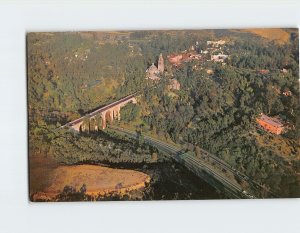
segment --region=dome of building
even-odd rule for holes
[[[147,72],[150,76],[158,73],[158,69],[154,64],[153,62],[152,64],[147,70]]]

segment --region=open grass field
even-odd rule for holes
[[[31,173],[30,171],[32,185],[31,190],[31,194],[35,193],[34,199],[51,199],[63,191],[65,186],[73,186],[78,192],[85,183],[86,187],[86,194],[91,195],[103,195],[115,193],[121,195],[133,190],[137,190],[145,187],[146,183],[150,183],[150,176],[144,173],[134,170],[120,169],[116,169],[94,165],[71,165],[73,166],[55,165],[54,161],[49,161],[41,163],[40,161],[35,161],[35,166],[31,168]],[[52,164],[47,170],[48,164]]]
[[[290,38],[290,34],[286,31],[282,29],[277,28],[271,29],[273,28],[269,28],[267,29],[262,28],[260,29],[245,29],[240,31],[242,31],[249,32],[262,37],[269,40],[274,41],[280,44],[283,44],[289,42]]]

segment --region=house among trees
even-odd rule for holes
[[[189,52],[185,50],[179,54],[172,54],[167,56],[169,61],[173,66],[177,67],[181,65],[182,63],[189,62],[193,60],[199,60],[201,59],[201,55],[197,53],[194,49],[190,49],[193,50]]]
[[[282,94],[285,96],[292,96],[292,92],[288,89],[285,89]]]
[[[267,69],[262,69],[258,71],[260,72],[258,73],[263,74],[268,74],[270,71]]]
[[[223,54],[220,54],[216,55],[211,55],[211,60],[215,62],[224,62],[228,57],[228,55]]]
[[[265,130],[278,135],[284,132],[285,128],[283,124],[279,119],[274,117],[270,117],[262,113],[259,115],[261,116],[256,119],[257,123],[265,129]]]
[[[183,55],[181,54],[172,54],[167,56],[169,61],[172,65],[177,66],[180,64],[181,64],[182,58],[183,60]]]
[[[213,47],[217,47],[225,44],[227,42],[223,40],[218,40],[220,41],[207,41],[207,45],[209,46],[210,45]]]

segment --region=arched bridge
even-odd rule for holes
[[[85,120],[87,119],[91,120],[96,118],[97,115],[100,115],[102,123],[102,129],[105,129],[107,120],[111,122],[113,122],[115,119],[120,120],[121,116],[120,115],[120,109],[128,103],[131,102],[135,104],[137,103],[136,99],[135,97],[137,93],[135,93],[121,99],[100,108],[79,118],[68,123],[62,126],[61,127],[61,128],[65,127],[69,127],[74,129],[74,130],[79,132]],[[95,129],[98,129],[97,126],[95,126]]]

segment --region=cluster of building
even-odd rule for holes
[[[226,41],[222,40],[218,40],[220,41],[207,41],[207,46],[210,46],[202,53],[208,53],[208,51],[211,55],[210,60],[214,62],[220,62],[224,64],[225,60],[230,56],[222,53],[224,52],[221,51],[222,47],[220,46],[225,45]],[[215,53],[218,52],[218,54],[212,54]]]
[[[207,41],[207,46],[206,50],[201,50],[200,54],[195,51],[195,47],[193,45],[188,52],[187,50],[186,50],[176,54],[171,54],[167,56],[168,60],[174,67],[178,67],[185,63],[189,62],[193,60],[201,60],[202,56],[207,54],[211,54],[210,60],[216,62],[220,62],[224,63],[224,61],[230,56],[222,53],[224,52],[221,51],[221,46],[225,44],[227,42],[223,40],[218,40],[220,41]],[[197,47],[199,43],[197,40],[196,44],[196,48]],[[219,51],[219,53],[215,55],[212,54],[217,52],[218,51]]]
[[[223,40],[218,40],[220,41],[207,41],[207,46],[216,47],[218,47],[225,44],[227,42]]]
[[[200,54],[211,54],[210,60],[214,62],[222,62],[224,65],[224,61],[230,56],[225,54],[224,54],[222,50],[222,46],[226,44],[226,41],[222,40],[218,40],[220,41],[207,41],[207,47],[205,50],[201,50]],[[216,54],[217,53],[219,54]]]
[[[184,63],[191,62],[189,61],[195,60],[199,60],[201,59],[201,55],[197,53],[194,49],[194,47],[192,47],[190,51],[188,51],[186,50],[178,54],[172,54],[167,56],[168,58],[168,60],[173,66],[178,67]]]
[[[203,54],[211,54],[210,59],[211,61],[224,63],[224,61],[230,56],[222,53],[216,54],[218,55],[213,55],[214,52],[221,49],[221,46],[227,42],[223,40],[219,40],[217,41],[207,41],[207,46],[208,46],[207,50],[203,51],[201,49],[201,55],[196,51],[194,45],[188,50],[183,51],[179,53],[174,53],[167,56],[169,63],[174,67],[179,67],[185,63],[195,60],[199,60],[203,59]],[[153,63],[146,71],[146,79],[151,80],[155,82],[159,82],[163,73],[165,68],[164,63],[164,59],[161,53],[158,60],[157,66]],[[173,89],[180,90],[180,84],[178,80],[174,79],[169,79],[168,89]],[[210,69],[207,73],[211,74],[214,72]],[[196,47],[198,46],[199,42],[196,42]]]
[[[153,62],[152,64],[146,71],[146,79],[149,79],[155,82],[157,82],[161,80],[160,75],[164,73],[165,66],[164,65],[164,60],[162,54],[160,54],[157,67],[156,67]],[[180,83],[174,78],[170,79],[169,80],[168,89],[180,90]]]
[[[152,64],[146,71],[146,79],[149,79],[153,81],[159,81],[160,79],[159,74],[163,74],[164,70],[164,62],[162,54],[160,54],[158,62],[158,67],[155,66],[153,62]]]
[[[270,117],[262,113],[261,113],[259,117],[256,119],[257,123],[267,131],[277,135],[281,134],[286,131],[284,125],[278,117]]]
[[[218,62],[222,62],[222,63],[230,56],[228,55],[222,54],[218,54],[216,55],[211,55],[211,61]]]
[[[281,94],[287,97],[290,96],[292,96],[292,92],[287,88],[286,87],[282,93],[279,87],[272,86],[272,88],[277,95],[281,95]]]
[[[224,45],[226,43],[223,39],[218,41],[207,41],[207,46],[210,46],[204,51],[201,50],[201,54],[196,51],[194,45],[188,50],[183,51],[179,53],[174,53],[167,56],[167,58],[170,64],[175,67],[179,67],[185,63],[195,60],[201,60],[203,55],[200,55],[209,53],[211,54],[221,48],[220,46]],[[164,66],[164,59],[161,53],[158,60],[157,66],[153,63],[146,71],[146,79],[151,80],[155,82],[160,82],[161,76],[164,72],[165,67]],[[220,62],[224,63],[224,61],[230,56],[220,53],[216,55],[211,55],[211,60],[215,62]],[[173,89],[180,90],[180,84],[178,80],[174,79],[170,79],[170,82],[167,89]],[[199,42],[196,42],[196,47],[198,46]],[[211,73],[214,71],[210,71]]]

